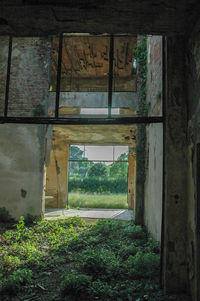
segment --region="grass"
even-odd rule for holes
[[[69,193],[68,198],[68,203],[70,208],[78,208],[76,207],[83,208],[96,208],[115,209],[126,209],[128,208],[127,199],[127,194],[94,194],[74,193]]]
[[[68,218],[64,220],[50,221],[43,220],[27,226],[22,216],[17,225],[11,224],[1,224],[0,239],[0,300],[9,301],[25,300],[52,301],[91,301],[95,300],[136,301],[148,300],[149,301],[178,300],[182,301],[187,300],[182,296],[170,296],[164,297],[159,288],[159,245],[147,235],[140,226],[136,226],[132,221],[101,220],[95,224],[86,223],[79,217]]]

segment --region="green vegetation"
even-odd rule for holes
[[[88,177],[106,177],[107,175],[107,169],[105,164],[100,162],[95,164],[94,164],[89,168],[88,173],[87,172]]]
[[[127,191],[127,179],[110,179],[94,177],[90,178],[86,177],[82,179],[76,178],[70,178],[69,181],[68,186],[69,192],[73,192],[92,193],[100,193],[104,194],[113,193],[113,194],[120,193],[124,193],[124,195]]]
[[[100,193],[104,194],[117,193],[127,193],[127,180],[128,166],[128,162],[117,162],[120,160],[128,160],[128,154],[121,154],[118,159],[118,160],[109,165],[105,165],[105,163],[101,163],[88,162],[86,157],[84,162],[75,162],[71,161],[69,169],[69,181],[68,186],[69,192],[90,193]],[[71,146],[70,151],[70,159],[76,160],[83,159],[83,151],[79,147],[75,146]],[[88,207],[85,204],[84,207]]]
[[[134,50],[134,56],[137,62],[137,86],[139,98],[138,107],[138,112],[139,116],[148,116],[149,104],[146,99],[146,94],[147,72],[147,36],[141,36],[139,42]],[[146,175],[146,168],[145,164],[146,152],[146,124],[139,124],[137,127],[137,141],[136,150],[137,168],[136,187],[137,191],[136,192],[140,199],[144,198],[144,186]]]
[[[127,209],[128,206],[127,201],[127,195],[125,194],[93,194],[69,193],[68,196],[68,203],[70,208],[97,208],[118,209]]]
[[[7,230],[6,225],[1,229],[0,240],[0,299],[6,301],[28,300],[53,301],[63,300],[74,301],[113,300],[124,301],[129,300],[136,301],[179,300],[183,301],[184,297],[170,296],[164,297],[159,289],[159,245],[149,237],[140,226],[134,225],[133,221],[101,220],[96,224],[87,224],[80,218],[76,217],[63,220],[49,221],[43,220],[27,226],[22,216],[17,225],[12,224],[12,229]]]

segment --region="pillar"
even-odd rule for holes
[[[46,189],[45,204],[45,208],[66,208],[66,203],[68,192],[68,172],[69,150],[69,145],[64,139],[62,140],[58,137],[53,137],[52,146],[50,157],[50,162],[46,172]]]
[[[135,154],[133,148],[129,148],[129,160],[128,177],[128,192],[127,196],[128,200],[128,208],[129,210],[133,210],[134,209],[135,201]]]
[[[180,36],[168,37],[166,41],[166,79],[165,84],[166,94],[166,102],[165,106],[166,114],[166,122],[164,127],[165,143],[164,149],[165,151],[165,196],[164,200],[163,213],[162,258],[162,274],[163,286],[166,293],[183,293],[188,291],[187,266],[187,172],[188,168],[187,159],[187,113],[185,83],[185,63],[184,38]]]

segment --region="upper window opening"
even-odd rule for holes
[[[62,56],[61,75],[60,92],[107,92],[109,88],[108,86],[110,55],[110,36],[75,35],[71,36],[63,35]],[[128,36],[116,36],[114,40],[113,67],[113,91],[117,92],[136,91],[136,78],[133,51],[137,41],[136,37]],[[59,48],[59,37],[55,37],[53,40],[53,49],[51,75],[51,84],[50,91],[56,91],[57,75],[57,67]]]

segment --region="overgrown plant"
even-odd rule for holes
[[[146,93],[147,71],[147,36],[141,36],[136,48],[134,50],[134,56],[137,62],[137,75],[138,81],[137,81],[139,101],[138,104],[138,114],[141,116],[148,116],[148,110],[149,106],[146,100]],[[145,162],[146,140],[146,124],[142,124],[137,126],[137,134],[136,157],[137,166],[136,189],[136,194],[140,199],[144,199],[144,193],[145,171]]]
[[[38,300],[61,301],[91,301],[96,300],[131,301],[166,301],[170,300],[185,301],[181,298],[165,298],[159,289],[159,245],[144,232],[142,227],[134,225],[134,221],[102,220],[95,224],[87,223],[78,217],[49,221],[43,220],[27,226],[22,217],[16,226],[10,230],[1,231],[0,236],[0,300],[6,301],[15,300]]]

